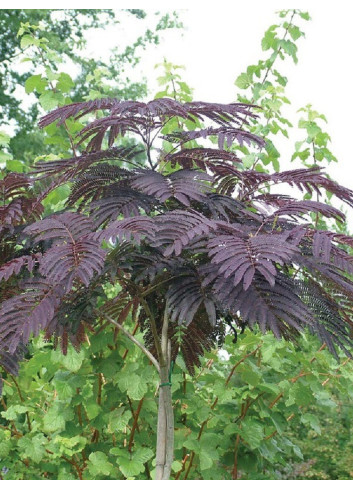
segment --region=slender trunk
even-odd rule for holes
[[[174,449],[174,419],[172,403],[171,384],[170,379],[171,357],[170,351],[171,349],[170,341],[168,339],[168,324],[167,307],[166,309],[163,324],[161,342],[161,349],[163,357],[160,367],[160,377],[159,400],[158,413],[157,436],[156,465],[156,480],[169,480],[171,471],[171,466],[173,461]]]
[[[174,453],[174,416],[172,404],[172,398],[170,381],[170,377],[168,374],[167,381],[168,385],[163,386],[163,395],[162,397],[165,415],[166,425],[165,424],[166,434],[165,457],[165,462],[163,476],[163,480],[169,480],[171,471],[171,466],[173,461]],[[168,371],[170,368],[170,361],[169,366]]]
[[[169,384],[169,376],[167,368],[163,367],[161,370],[161,386],[159,390],[158,422],[157,429],[157,440],[156,463],[156,480],[169,480],[170,476],[174,453],[174,417],[172,403],[171,387]]]
[[[163,476],[163,480],[170,480],[171,468],[173,462],[174,454],[174,416],[172,404],[171,387],[168,387],[167,392],[164,399],[166,415],[167,426],[166,427],[167,436],[166,451],[166,455],[165,466]]]
[[[164,404],[164,388],[160,388],[159,391],[158,416],[157,429],[157,434],[156,457],[156,469],[155,480],[162,480],[164,471],[165,461],[167,436],[166,425],[166,416]]]

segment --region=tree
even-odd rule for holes
[[[344,214],[329,204],[270,193],[273,184],[284,183],[312,194],[324,189],[353,206],[353,192],[332,181],[317,167],[267,174],[238,168],[239,158],[231,149],[232,143],[264,145],[263,140],[248,128],[248,122],[257,118],[256,108],[242,103],[225,105],[196,102],[181,103],[172,99],[162,98],[147,103],[106,99],[71,104],[54,110],[40,121],[41,128],[54,123],[63,124],[72,117],[87,119],[72,145],[73,157],[63,160],[37,162],[31,176],[8,174],[3,181],[2,231],[7,260],[0,270],[2,277],[9,281],[6,289],[9,296],[0,306],[2,361],[5,368],[15,373],[15,361],[20,358],[31,333],[37,335],[40,329],[59,339],[65,353],[69,339],[76,347],[84,340],[85,326],[94,326],[100,317],[103,325],[110,323],[136,343],[156,368],[160,376],[156,479],[169,479],[173,456],[173,415],[170,378],[173,362],[180,350],[191,373],[205,350],[222,343],[227,325],[234,329],[259,326],[262,332],[271,330],[275,336],[293,340],[307,327],[337,356],[336,345],[349,354],[353,284],[348,275],[352,273],[350,256],[342,245],[352,247],[351,237],[319,229],[302,218],[312,212],[343,222]],[[52,189],[69,181],[71,190],[64,212],[54,213],[39,221],[42,199]],[[137,315],[145,338],[145,344],[140,343],[121,325],[130,311]],[[144,146],[123,144],[127,133],[140,138]],[[109,283],[121,289],[112,299],[104,299]],[[196,141],[210,137],[218,146],[200,147]],[[46,182],[45,190],[38,194],[34,186]],[[138,158],[142,150],[145,157],[143,164]],[[158,146],[158,138],[168,143]]]
[[[92,478],[150,477],[153,437],[155,418],[154,396],[156,375],[134,346],[128,346],[129,339],[116,331],[114,335],[103,318],[98,318],[92,331],[92,311],[118,295],[119,286],[113,277],[112,283],[104,285],[104,295],[97,289],[97,303],[85,301],[85,295],[75,295],[76,309],[85,308],[84,323],[89,339],[78,354],[69,345],[66,357],[52,350],[52,342],[44,343],[40,336],[31,343],[17,380],[8,373],[4,377],[5,382],[0,437],[0,455],[5,466],[2,474],[11,467],[5,478]],[[304,337],[295,348],[286,341],[274,342],[271,336],[262,337],[257,333],[247,332],[233,345],[231,334],[226,335],[224,346],[230,356],[229,361],[222,360],[212,351],[206,353],[193,378],[186,374],[182,356],[177,356],[172,377],[174,405],[176,416],[176,460],[173,465],[173,478],[267,478],[279,478],[275,463],[285,464],[292,452],[296,458],[301,451],[285,436],[284,427],[296,414],[306,435],[309,426],[319,434],[322,413],[329,410],[337,388],[343,400],[348,396],[351,379],[349,364],[337,374],[338,367],[321,346],[318,352],[316,342]],[[237,169],[252,167],[263,174],[268,163],[279,164],[275,151],[271,150],[269,134],[275,134],[281,121],[281,93],[273,82],[274,70],[271,60],[277,52],[280,34],[271,36],[273,52],[270,59],[259,64],[251,78],[249,103],[254,99],[263,106],[266,124],[261,124],[262,118],[252,122],[251,131],[266,137],[265,151],[249,152],[246,145],[232,144],[232,151],[245,154],[238,163]],[[60,154],[45,159],[70,158],[70,137],[64,145],[64,137],[83,128],[78,122],[68,119],[65,127],[52,124],[45,128],[48,136],[60,142]],[[158,95],[191,102],[190,91],[173,72],[171,65],[165,64],[167,73],[162,82],[170,86]],[[313,136],[313,121],[320,114],[308,110],[308,124],[302,126],[308,133],[305,143],[317,155],[324,154],[322,143],[328,140],[315,125],[314,144],[308,139]],[[55,189],[43,200],[45,217],[64,210],[66,193],[64,185]],[[116,320],[142,342],[137,323],[132,323],[131,314],[137,310],[132,306],[125,320],[126,311],[116,310]],[[2,281],[4,296],[18,293],[18,279],[14,276],[7,282]],[[29,198],[46,189],[46,179],[36,181],[30,177]],[[51,91],[47,82],[47,99],[54,104],[64,85],[57,85],[58,73],[50,73],[57,78],[52,83],[57,92]],[[333,229],[313,212],[309,221],[313,229]],[[270,70],[263,86],[255,81],[263,69],[267,71],[270,62]],[[169,131],[181,130],[182,120],[170,120]],[[143,163],[147,157],[143,151],[132,160],[134,164]],[[308,166],[308,152],[302,144],[300,155]],[[173,144],[163,140],[163,150],[166,154],[173,149]],[[318,416],[311,414],[308,407],[311,403],[319,406]],[[334,231],[343,234],[344,224],[336,220]],[[21,258],[23,241],[21,236],[16,251]],[[9,248],[2,258],[6,261],[12,253]],[[179,342],[185,328],[178,326]],[[8,169],[14,169],[14,162],[8,161]],[[255,99],[256,93],[261,93],[262,100]],[[124,146],[132,141],[121,139]],[[241,331],[233,321],[234,331]],[[190,150],[191,142],[182,145]],[[11,356],[3,354],[9,364]],[[66,339],[61,344],[66,352]],[[173,172],[166,162],[165,168]]]
[[[147,14],[143,10],[79,9],[2,9],[0,23],[0,103],[2,110],[0,117],[0,125],[15,125],[16,135],[11,139],[10,148],[15,160],[25,159],[29,162],[36,156],[49,152],[42,135],[35,126],[39,113],[38,103],[33,103],[33,94],[38,98],[45,92],[44,73],[32,75],[35,70],[43,65],[42,57],[31,53],[31,48],[43,47],[44,39],[53,54],[51,58],[46,56],[46,68],[56,73],[60,71],[60,66],[68,62],[74,65],[77,73],[67,91],[73,100],[81,100],[93,90],[98,90],[100,80],[114,80],[116,84],[115,88],[110,87],[110,96],[122,98],[133,98],[146,96],[146,82],[133,83],[124,72],[127,65],[137,66],[141,56],[140,52],[150,44],[158,44],[160,40],[160,31],[175,27],[181,27],[174,12],[156,16],[153,27],[148,28],[129,45],[122,48],[115,47],[110,54],[109,66],[103,61],[86,57],[83,53],[86,42],[85,34],[90,30],[115,25],[118,32],[119,25],[131,17],[141,23]],[[26,93],[32,93],[32,99],[17,91],[20,84],[24,86]],[[28,56],[19,64],[19,58],[24,53]],[[32,144],[23,144],[30,139]],[[30,146],[34,150],[28,155]],[[86,82],[89,75],[90,83]]]

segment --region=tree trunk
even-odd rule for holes
[[[158,416],[157,429],[157,435],[156,458],[156,471],[155,480],[162,480],[163,476],[166,456],[166,439],[167,435],[166,426],[166,416],[164,402],[164,388],[160,386],[159,391]]]
[[[174,449],[174,419],[172,403],[171,387],[169,380],[168,368],[164,367],[161,370],[161,385],[159,391],[158,419],[157,430],[156,464],[156,480],[169,480],[171,471],[171,466],[173,461]]]
[[[163,396],[166,415],[166,431],[167,435],[166,440],[166,449],[165,464],[163,476],[163,480],[170,480],[171,468],[173,462],[174,454],[174,416],[172,404],[171,386],[167,386]]]
[[[157,435],[156,460],[156,480],[169,480],[171,471],[171,466],[173,461],[174,449],[174,419],[172,403],[170,367],[171,369],[171,356],[170,351],[171,349],[170,340],[168,340],[168,324],[167,307],[166,307],[163,324],[161,341],[162,361],[160,367],[160,376],[159,399],[158,412]]]

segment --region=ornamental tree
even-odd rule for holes
[[[259,115],[259,107],[242,103],[224,104],[197,102],[180,103],[170,98],[160,98],[147,103],[104,99],[72,104],[56,109],[40,120],[41,128],[51,124],[64,125],[71,117],[82,121],[75,139],[70,138],[73,158],[37,162],[30,174],[8,173],[1,182],[2,202],[0,209],[1,254],[0,363],[14,375],[30,337],[42,331],[65,351],[69,341],[78,349],[90,330],[111,325],[131,339],[146,355],[160,374],[156,461],[156,479],[169,479],[173,456],[173,435],[174,429],[171,384],[172,365],[178,354],[182,355],[191,375],[205,350],[221,345],[228,327],[236,333],[248,326],[294,341],[305,328],[315,335],[337,356],[337,347],[349,354],[352,343],[353,264],[348,248],[353,246],[353,239],[347,235],[318,228],[316,216],[321,215],[342,222],[346,218],[340,210],[319,200],[323,189],[353,207],[353,192],[330,179],[319,166],[269,174],[253,170],[243,170],[240,157],[232,148],[232,144],[264,146],[264,140],[255,133],[252,123]],[[70,185],[70,193],[63,211],[43,215],[43,199],[59,185]],[[279,183],[316,198],[302,200],[271,190]],[[145,336],[143,344],[123,325],[130,313]]]

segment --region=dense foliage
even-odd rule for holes
[[[248,105],[240,104],[211,104],[200,102],[183,103],[165,98],[145,103],[103,98],[58,108],[41,119],[41,127],[107,110],[108,115],[88,121],[75,137],[79,144],[86,143],[79,156],[77,144],[72,146],[74,157],[65,160],[37,162],[34,173],[41,182],[54,177],[42,193],[33,192],[33,177],[9,173],[3,180],[2,236],[8,250],[0,271],[2,279],[11,280],[8,290],[12,297],[3,302],[0,310],[2,353],[19,355],[32,333],[37,335],[41,329],[61,339],[65,352],[68,337],[77,346],[84,337],[85,326],[94,324],[99,312],[90,308],[104,292],[101,288],[107,284],[120,285],[122,291],[104,305],[103,310],[120,323],[132,308],[154,352],[158,347],[155,341],[162,328],[164,313],[168,316],[173,361],[180,349],[190,370],[199,363],[198,357],[224,332],[224,322],[234,322],[234,326],[258,324],[263,332],[270,330],[278,337],[292,339],[307,326],[335,354],[335,343],[346,351],[346,346],[351,346],[350,336],[353,283],[345,274],[352,273],[351,257],[340,244],[353,245],[350,236],[319,229],[298,219],[310,212],[343,221],[344,213],[321,201],[300,200],[266,191],[266,184],[285,183],[319,196],[323,188],[353,206],[353,192],[327,178],[319,167],[291,170],[272,174],[238,169],[239,157],[228,150],[234,141],[264,146],[262,139],[243,128],[248,118],[255,118]],[[65,212],[52,214],[23,228],[21,224],[37,220],[41,213],[43,196],[59,184],[72,184]],[[120,139],[130,132],[141,139],[146,147],[121,145]],[[195,146],[195,140],[216,135],[219,148]],[[157,159],[153,154],[158,146],[158,133],[173,146],[168,152],[160,151]],[[134,158],[142,152],[146,153],[146,162],[140,163]],[[202,129],[200,122],[207,118],[213,125]],[[174,121],[180,130],[170,131]],[[18,245],[20,235],[24,241],[22,249]],[[184,121],[188,121],[189,128],[183,129]]]
[[[351,204],[352,193],[325,176],[316,162],[336,160],[328,148],[329,137],[316,122],[325,118],[308,106],[299,125],[307,132],[305,139],[297,144],[292,158],[304,161],[307,168],[280,172],[279,153],[270,139],[279,132],[286,136],[290,123],[281,115],[286,79],[274,69],[274,62],[287,54],[296,58],[296,44],[285,39],[289,32],[294,42],[303,33],[292,21],[297,16],[307,19],[305,12],[281,12],[284,25],[272,26],[263,39],[263,49],[272,51],[269,59],[251,67],[236,80],[239,87],[251,90],[251,94],[228,106],[192,102],[189,88],[167,62],[160,99],[146,104],[103,99],[59,108],[41,120],[58,154],[38,159],[30,175],[10,172],[27,168],[9,157],[3,177],[3,237],[1,280],[5,300],[2,307],[3,362],[10,372],[5,373],[0,435],[3,478],[98,479],[153,478],[158,374],[139,348],[121,333],[121,325],[158,357],[151,333],[151,317],[159,336],[165,309],[168,314],[173,365],[169,372],[175,416],[175,459],[172,466],[172,479],[284,478],[302,477],[349,478],[343,466],[315,468],[310,443],[302,443],[307,432],[314,441],[321,437],[322,412],[337,431],[336,408],[351,395],[352,372],[347,358],[341,368],[326,347],[340,356],[334,345],[350,344],[350,237],[346,235],[343,213],[329,204],[332,193]],[[40,77],[46,85],[45,110],[69,102],[63,75],[51,72],[50,78]],[[278,182],[304,190],[304,200],[270,192]],[[40,325],[47,331],[24,350],[21,325],[38,335]],[[300,343],[280,342],[256,332],[257,325]],[[321,347],[313,337],[296,335],[306,324],[321,338]],[[265,109],[266,124],[255,116],[254,102]],[[25,364],[16,380],[17,360],[25,355]],[[304,457],[304,462],[290,470],[287,463]],[[209,148],[199,147],[199,137],[207,139]],[[84,114],[82,123],[69,117]],[[159,132],[152,148],[153,129]],[[119,246],[110,238],[125,239]],[[66,356],[54,348],[59,343]],[[247,325],[256,328],[253,332],[243,329]],[[225,349],[217,354],[217,343]],[[39,79],[32,80],[35,91]],[[287,429],[294,422],[294,433]]]
[[[90,33],[114,27],[117,39],[122,37],[121,27],[126,22],[134,22],[142,25],[147,14],[142,10],[80,9],[2,9],[0,16],[0,111],[0,124],[15,126],[15,136],[11,139],[10,146],[14,159],[31,163],[35,156],[53,151],[53,143],[50,148],[35,124],[39,113],[39,104],[32,101],[39,98],[41,105],[50,109],[56,105],[49,101],[47,80],[52,82],[61,74],[59,89],[62,94],[70,94],[71,100],[81,100],[95,90],[97,96],[100,91],[104,91],[111,96],[122,98],[134,98],[146,95],[146,80],[132,82],[126,72],[127,67],[138,66],[141,54],[146,47],[160,43],[160,33],[167,29],[181,26],[174,12],[162,14],[149,12],[151,28],[142,29],[136,24],[136,31],[141,32],[130,45],[119,41],[111,52],[105,50],[108,63],[102,58],[96,59],[85,56],[86,36]],[[68,63],[71,67],[70,74],[61,71]],[[58,96],[55,103],[63,103],[63,98]],[[114,86],[111,85],[110,80],[114,80]],[[32,94],[31,98],[25,94]]]
[[[349,364],[341,368],[326,349],[319,351],[318,342],[306,337],[300,345],[302,351],[286,341],[273,341],[271,335],[254,334],[248,331],[234,345],[231,334],[227,337],[225,347],[230,356],[221,358],[215,353],[208,353],[196,376],[191,377],[179,356],[173,370],[172,385],[175,414],[175,456],[171,479],[267,479],[311,477],[305,468],[314,470],[312,478],[322,478],[319,470],[329,478],[349,479],[349,433],[341,423],[340,409],[339,405],[351,390],[353,371]],[[112,329],[98,331],[90,337],[90,343],[83,346],[79,354],[71,347],[65,357],[50,344],[37,339],[30,347],[30,356],[18,379],[8,377],[5,382],[1,416],[0,447],[1,467],[7,467],[6,479],[150,479],[154,473],[155,426],[157,413],[156,392],[158,376],[141,351],[120,333],[115,337]],[[339,432],[340,442],[333,445],[328,436],[335,436]]]

